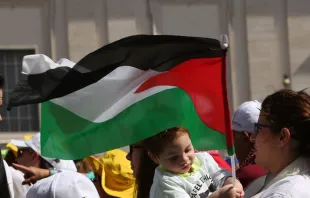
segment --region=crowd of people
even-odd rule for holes
[[[129,153],[118,149],[106,152],[102,157],[92,156],[77,161],[49,158],[42,156],[40,148],[40,132],[23,140],[13,140],[7,144],[7,151],[2,153],[0,163],[0,198],[41,198],[45,197],[64,198],[75,198],[79,197],[102,198],[110,197],[165,198],[173,197],[184,198],[223,197],[282,198],[302,198],[310,196],[308,189],[310,185],[310,142],[310,96],[304,91],[295,91],[286,89],[277,91],[264,99],[262,103],[256,101],[248,101],[240,105],[232,117],[232,124],[236,153],[238,161],[236,174],[237,180],[232,179],[231,166],[215,151],[198,151],[194,149],[190,137],[190,131],[180,125],[165,130],[152,137],[131,145]],[[1,75],[0,82],[0,103],[2,106],[2,91],[4,80]]]

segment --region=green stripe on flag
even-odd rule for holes
[[[227,149],[227,152],[229,156],[231,156],[235,154],[235,149],[233,145],[232,147]]]
[[[225,135],[210,128],[201,121],[189,96],[186,92],[178,88],[173,88],[158,93],[144,99],[132,105],[113,118],[103,123],[94,123],[88,120],[82,118],[62,107],[51,102],[42,103],[41,118],[41,143],[42,153],[44,156],[64,159],[79,159],[96,153],[100,153],[118,147],[126,146],[156,134],[168,128],[181,125],[187,128],[190,132],[194,146],[197,150],[226,149],[226,139]],[[93,105],[90,98],[89,103],[84,105]]]

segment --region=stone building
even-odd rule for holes
[[[4,103],[8,101],[8,93],[22,77],[20,73],[22,57],[27,54],[42,53],[51,57],[56,61],[64,57],[77,61],[88,53],[108,43],[127,36],[137,34],[171,34],[219,38],[221,34],[228,34],[230,39],[229,61],[227,78],[229,86],[229,99],[233,109],[244,101],[254,99],[262,100],[265,96],[280,88],[290,87],[297,90],[310,86],[310,68],[309,64],[310,38],[310,0],[173,0],[0,0],[0,71],[6,78]],[[38,105],[30,105],[23,107],[16,108],[9,112],[3,112],[2,132],[22,132],[20,134],[39,131],[39,113],[40,109]],[[10,138],[10,135],[1,135],[1,141],[7,141],[6,137]]]

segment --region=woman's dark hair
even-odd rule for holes
[[[310,96],[304,91],[295,92],[295,91],[287,89],[283,89],[272,94],[266,97],[263,102],[261,111],[266,118],[271,124],[271,128],[274,133],[278,133],[284,128],[289,128],[291,135],[291,137],[299,142],[299,149],[298,151],[300,155],[310,157],[310,142],[309,144],[310,136]]]
[[[0,197],[6,198],[10,198],[11,197],[9,187],[7,178],[4,164],[2,158],[1,154],[0,156]]]
[[[149,198],[150,190],[153,183],[153,181],[155,170],[158,165],[153,162],[149,157],[147,153],[146,149],[140,148],[144,150],[143,151],[140,157],[140,161],[139,172],[137,173],[136,182],[136,191],[135,189],[136,198]],[[132,151],[132,146],[130,146],[130,151]]]

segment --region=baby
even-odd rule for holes
[[[228,198],[243,197],[244,194],[242,185],[236,180],[234,187],[232,184],[232,180],[231,173],[223,169],[221,169],[211,156],[207,152],[199,153],[195,153],[190,138],[189,132],[184,127],[173,127],[143,141],[144,146],[147,150],[150,158],[159,165],[156,169],[153,182],[150,193],[150,198],[216,198],[223,197]]]

